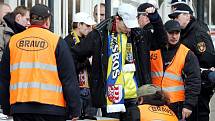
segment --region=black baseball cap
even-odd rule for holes
[[[168,15],[170,17],[168,18],[175,19],[179,14],[184,13],[191,14],[192,16],[193,12],[192,10],[189,6],[189,5],[181,3],[179,3],[175,6],[176,8],[173,13],[172,13]]]
[[[171,32],[176,31],[180,32],[181,30],[180,23],[178,21],[174,20],[170,20],[166,22],[164,26],[167,32]]]
[[[45,5],[41,4],[37,4],[31,8],[30,11],[30,19],[38,20],[42,20],[46,18],[47,18],[52,15],[50,8]]]
[[[148,3],[143,3],[139,5],[137,9],[138,12],[145,12],[146,9],[150,7],[154,7],[152,4]]]

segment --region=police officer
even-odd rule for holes
[[[0,72],[0,80],[1,85],[0,90],[3,94],[1,95],[1,99],[3,102],[3,113],[9,115],[13,116],[14,121],[35,121],[33,120],[42,121],[66,121],[66,105],[69,109],[69,113],[72,117],[72,120],[76,120],[79,115],[80,111],[80,97],[78,83],[73,61],[73,59],[65,42],[58,36],[54,34],[48,30],[50,26],[51,17],[51,13],[49,8],[45,5],[37,4],[31,8],[30,13],[30,20],[32,26],[26,30],[20,33],[15,35],[11,38],[9,43],[6,49],[1,62],[2,66]]]
[[[203,68],[209,69],[215,66],[215,53],[214,48],[211,37],[208,33],[207,29],[199,22],[193,16],[193,12],[189,6],[185,4],[181,4],[179,5],[178,5],[173,13],[169,14],[169,17],[178,21],[180,24],[182,28],[181,35],[181,40],[184,45],[185,45],[194,52],[197,57],[199,61],[200,67]],[[201,121],[209,121],[209,115],[210,111],[209,106],[209,101],[213,94],[213,86],[210,81],[207,74],[206,79],[202,78],[202,87],[198,102],[198,110],[196,110],[196,114],[197,112],[199,113],[195,115],[197,116],[192,116],[195,118],[197,117],[199,119],[192,119],[196,121],[198,120]]]
[[[152,83],[160,87],[169,95],[170,101],[170,107],[175,113],[179,119],[183,119],[183,120],[188,118],[192,112],[193,109],[197,103],[198,96],[200,92],[201,82],[199,66],[197,57],[196,57],[192,51],[179,42],[180,36],[180,32],[181,30],[179,22],[178,22],[174,20],[170,20],[165,23],[165,27],[167,32],[168,37],[168,41],[167,45],[159,50],[153,51],[150,52],[151,56],[151,67]]]

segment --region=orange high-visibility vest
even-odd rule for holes
[[[45,29],[34,27],[28,29],[21,33],[14,35],[11,39],[9,44],[10,54],[10,71],[11,75],[10,86],[10,104],[14,104],[18,102],[38,102],[38,103],[54,105],[58,106],[65,107],[65,101],[63,96],[62,87],[61,83],[58,76],[56,60],[55,55],[55,51],[59,38],[60,37]]]
[[[177,117],[172,110],[167,107],[169,106],[156,106],[145,104],[143,105],[139,105],[138,107],[140,111],[140,121],[178,121],[178,118]]]
[[[160,50],[152,51],[150,53],[151,69],[152,83],[162,88],[168,95],[170,99],[171,104],[172,103],[180,101],[184,101],[185,97],[184,84],[184,82],[182,78],[182,70],[184,66],[186,56],[189,50],[189,49],[182,44],[181,44],[174,57],[172,61],[168,66],[164,72],[163,68],[163,64],[161,52]]]

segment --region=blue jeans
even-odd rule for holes
[[[211,82],[215,84],[215,71],[212,71],[214,72],[210,72],[208,75],[208,78]]]
[[[96,116],[97,112],[97,108],[93,107],[92,108],[92,104],[91,100],[92,100],[90,93],[90,89],[86,88],[82,88],[80,89],[81,101],[81,110],[82,110],[81,112],[83,116]]]

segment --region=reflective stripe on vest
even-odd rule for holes
[[[178,121],[178,118],[177,117],[171,109],[167,106],[157,106],[145,104],[143,105],[139,105],[138,107],[140,111],[140,121]]]
[[[55,56],[55,52],[59,38],[60,37],[45,29],[34,27],[28,29],[21,33],[14,35],[11,39],[9,44],[10,54],[10,71],[11,75],[10,86],[10,104],[14,104],[18,102],[35,102],[63,107],[65,107],[65,102],[62,90],[62,86],[58,76],[56,60]]]
[[[18,69],[26,68],[31,69],[32,68],[36,68],[46,70],[53,71],[57,72],[57,67],[53,65],[47,64],[36,62],[31,62],[33,63],[27,62],[22,62],[18,63],[10,65],[10,72],[11,72]]]
[[[183,82],[183,80],[181,76],[178,76],[172,73],[165,72],[164,76],[163,74],[163,72],[151,72],[151,76],[155,78],[158,77],[162,77],[163,75],[165,78],[169,78],[173,80],[177,80]]]
[[[188,48],[181,44],[176,53],[172,61],[168,66],[165,71],[164,73],[163,70],[163,64],[162,60],[161,51],[160,50],[152,51],[150,52],[151,58],[151,67],[152,83],[158,86],[160,86],[169,96],[171,104],[172,103],[180,101],[184,101],[185,97],[184,84],[182,77],[182,70],[184,66],[186,56],[189,50]]]
[[[37,88],[42,90],[51,91],[59,93],[62,93],[62,86],[56,86],[47,84],[43,84],[38,82],[21,82],[11,85],[10,86],[10,90],[17,90],[19,88]]]

